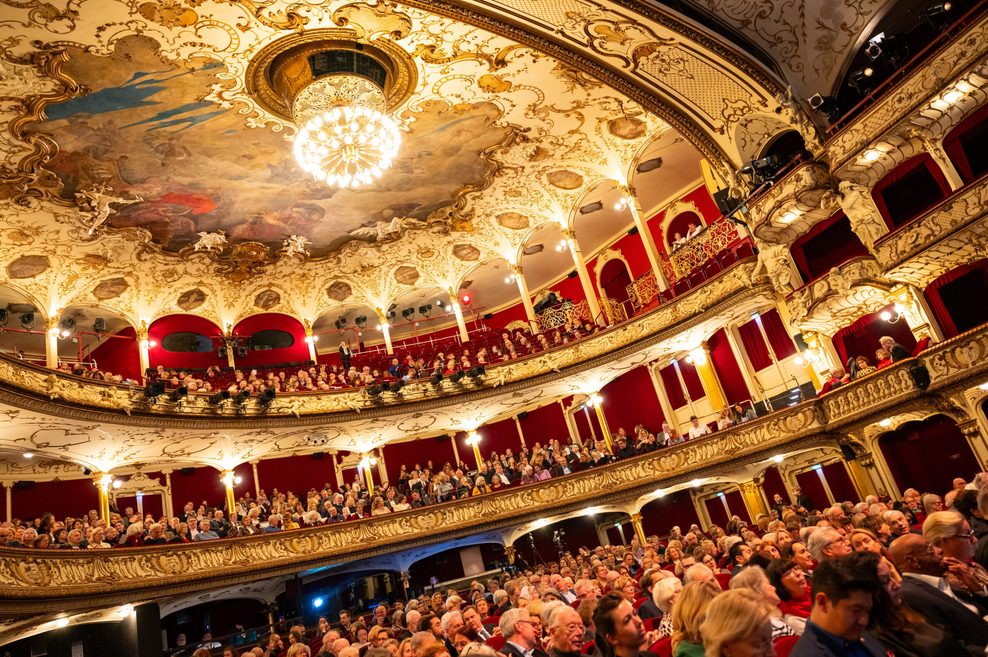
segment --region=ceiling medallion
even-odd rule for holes
[[[248,89],[265,109],[296,124],[300,128],[295,138],[294,154],[300,166],[316,179],[334,187],[349,188],[370,184],[391,166],[401,144],[401,130],[388,113],[408,98],[415,87],[417,73],[414,61],[404,49],[383,38],[361,42],[354,31],[345,29],[324,29],[291,35],[268,45],[252,60],[248,73]]]

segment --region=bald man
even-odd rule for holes
[[[941,627],[959,640],[983,650],[988,644],[988,624],[981,618],[988,612],[988,608],[970,597],[959,595],[951,589],[945,578],[948,571],[963,578],[964,565],[954,559],[944,558],[940,550],[931,545],[920,535],[908,534],[893,541],[889,549],[889,555],[903,576],[900,594],[904,602],[931,622]]]

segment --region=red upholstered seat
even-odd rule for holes
[[[931,340],[930,336],[925,336],[918,341],[915,348],[912,353],[913,356],[916,356],[922,352],[929,347]]]
[[[655,630],[658,626],[662,618],[661,615],[657,617],[653,617],[642,619],[643,624],[646,631],[650,631]]]
[[[641,597],[636,599],[633,603],[633,607],[635,610],[639,609],[642,604],[648,600],[648,598],[646,597]]]
[[[506,641],[503,636],[499,635],[495,635],[487,639],[485,643],[496,651],[498,651],[504,646]]]
[[[585,643],[581,650],[581,654],[590,654],[594,651],[595,645],[595,641],[592,641]]]
[[[728,590],[731,576],[729,573],[716,573],[715,577],[723,590]]]
[[[570,603],[570,605],[574,610],[578,610],[581,601],[579,598]]]
[[[491,615],[482,620],[483,625],[498,625],[499,623],[500,615]]]
[[[661,657],[672,657],[673,652],[671,642],[671,637],[665,637],[652,644],[649,649],[649,651]]]
[[[799,638],[798,636],[786,636],[778,638],[774,642],[774,646],[776,657],[788,657],[788,656],[797,642]]]

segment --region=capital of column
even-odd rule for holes
[[[146,342],[149,337],[149,328],[146,320],[141,320],[140,325],[136,332],[137,337],[139,341]]]
[[[753,481],[743,482],[739,485],[743,494],[747,495],[758,495],[759,491],[759,484],[752,480]]]
[[[514,546],[505,546],[504,550],[505,554],[508,559],[509,564],[514,564],[516,555],[516,550]]]
[[[641,524],[643,516],[640,512],[637,513],[633,513],[628,516],[633,524]]]
[[[523,276],[523,267],[519,264],[511,263],[509,266],[512,273],[516,274],[518,276]]]
[[[312,322],[308,319],[303,319],[302,323],[306,337],[310,337],[313,335],[313,331]]]

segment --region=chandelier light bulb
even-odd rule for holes
[[[294,153],[299,165],[316,179],[330,186],[346,189],[365,186],[378,178],[390,167],[399,150],[401,139],[400,129],[393,119],[374,109],[362,106],[336,106],[312,118],[304,124],[295,139]]]

